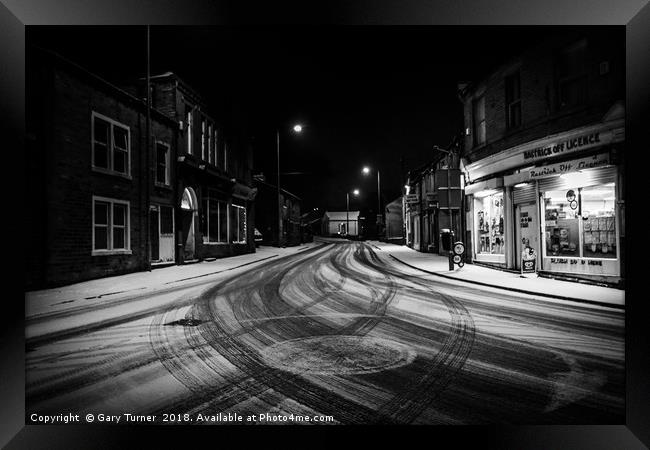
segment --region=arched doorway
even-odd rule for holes
[[[183,255],[181,255],[183,260],[191,260],[196,258],[196,248],[195,229],[196,217],[198,217],[198,204],[195,192],[191,187],[186,187],[183,192],[180,205],[181,215],[181,225],[183,248]]]

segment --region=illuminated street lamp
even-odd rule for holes
[[[278,212],[278,247],[281,247],[282,243],[282,203],[281,198],[280,175],[280,131],[279,127],[276,131],[277,160],[277,190]],[[299,133],[302,131],[302,127],[299,123],[293,126],[293,130],[295,133]]]

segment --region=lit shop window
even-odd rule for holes
[[[617,259],[615,207],[615,186],[613,182],[603,185],[581,188],[574,188],[544,192],[546,256],[564,256]]]
[[[129,237],[129,203],[117,200],[98,197],[93,197],[93,254],[102,254],[114,252],[122,252],[130,250]]]
[[[232,243],[240,243],[245,244],[247,239],[246,232],[247,232],[246,215],[246,208],[242,206],[236,205],[233,204],[231,210],[231,239]]]
[[[580,237],[579,224],[579,207],[578,188],[553,191],[544,192],[545,220],[545,230],[546,256],[579,256],[579,241]]]
[[[602,258],[610,258],[614,259],[617,257],[616,238],[615,203],[615,187],[614,182],[606,185],[590,187],[581,189],[581,211],[583,222],[583,257]]]
[[[112,172],[117,174],[129,176],[130,172],[129,156],[130,154],[130,130],[127,126],[94,112],[92,114],[92,164],[93,168],[98,170]]]
[[[477,233],[477,254],[484,254],[505,255],[504,222],[503,193],[484,193],[480,192],[475,194],[476,227]]]

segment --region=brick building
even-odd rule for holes
[[[443,254],[444,250],[440,240],[443,230],[453,230],[455,238],[461,236],[464,225],[461,213],[462,190],[458,165],[458,151],[451,155],[446,155],[438,152],[434,157],[433,161],[415,170],[409,171],[404,199],[404,217],[406,237],[406,244],[417,251]],[[449,175],[447,169],[449,163]],[[450,185],[451,189],[446,188]]]
[[[252,154],[242,123],[228,110],[220,110],[218,115],[212,115],[199,95],[172,73],[152,77],[151,141],[147,152],[146,127],[147,110],[144,84],[120,88],[53,52],[31,47],[27,53],[27,191],[32,202],[27,221],[29,240],[26,273],[26,288],[31,289],[142,270],[158,265],[179,263],[254,252],[254,214],[252,206],[256,191],[251,185]]]
[[[255,252],[253,202],[257,191],[252,186],[252,148],[240,121],[233,117],[230,105],[208,105],[200,95],[174,73],[169,72],[151,77],[152,105],[173,120],[179,130],[176,185],[175,189],[179,196],[179,213],[176,240],[181,249],[179,253],[181,261],[190,261]]]
[[[295,195],[283,189],[280,192],[280,200],[278,203],[277,192],[277,185],[273,185],[256,179],[255,183],[258,194],[255,199],[255,215],[257,219],[256,224],[258,230],[262,233],[263,245],[278,246],[278,226],[281,226],[281,237],[280,246],[291,246],[300,245],[303,241],[302,230],[301,199]],[[282,216],[281,223],[278,217],[278,205],[282,205]]]
[[[460,96],[464,106],[465,128],[463,167],[466,185],[465,189],[466,237],[468,256],[476,262],[514,269],[520,269],[522,251],[529,245],[538,254],[537,265],[541,273],[617,283],[624,277],[624,160],[625,36],[623,28],[589,28],[561,30],[494,70],[485,78],[460,87]]]
[[[27,219],[28,250],[26,260],[26,288],[32,288],[69,283],[87,279],[147,269],[151,262],[174,261],[175,194],[173,188],[176,176],[173,163],[176,157],[177,124],[155,109],[151,111],[151,152],[146,151],[146,103],[62,57],[37,48],[30,48],[27,54],[26,187],[30,204]]]

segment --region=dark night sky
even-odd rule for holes
[[[152,74],[170,70],[175,72],[215,105],[227,98],[244,99],[245,110],[255,135],[255,173],[264,172],[269,182],[275,182],[275,128],[280,125],[287,131],[281,135],[281,172],[302,172],[282,177],[282,187],[304,199],[303,209],[345,209],[345,192],[358,187],[363,194],[350,205],[352,209],[376,206],[376,173],[364,178],[360,170],[364,164],[380,170],[383,202],[391,201],[399,195],[402,183],[400,157],[404,158],[405,173],[431,160],[433,145],[446,146],[462,127],[462,109],[456,95],[457,82],[475,80],[496,64],[504,61],[552,30],[541,27],[367,27],[278,26],[274,27],[151,27],[151,56]],[[52,49],[119,85],[144,75],[146,70],[146,27],[27,27],[28,42]],[[289,129],[295,121],[307,126],[301,135],[294,135]]]

